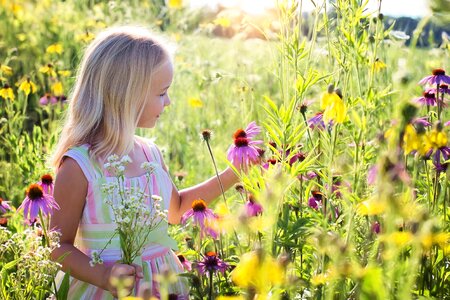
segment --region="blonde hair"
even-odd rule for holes
[[[131,151],[134,141],[134,133],[145,101],[150,95],[152,75],[170,58],[169,50],[147,30],[141,27],[133,26],[112,27],[99,34],[86,50],[77,73],[77,78],[70,98],[66,120],[59,141],[49,162],[53,167],[58,168],[66,151],[72,147],[87,144],[91,145],[90,154],[97,159],[113,154],[123,155]]]

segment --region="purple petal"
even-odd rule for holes
[[[257,135],[261,132],[261,127],[257,125],[255,121],[252,121],[252,122],[248,124],[245,130],[245,132],[248,138],[252,138]]]

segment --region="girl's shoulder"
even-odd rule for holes
[[[147,138],[139,136],[135,136],[136,141],[141,144],[144,149],[144,151],[148,151],[154,159],[156,159],[161,165],[162,161],[162,156],[160,151],[158,147],[153,141],[152,139]]]
[[[77,163],[79,167],[83,172],[87,180],[90,181],[97,177],[97,172],[99,172],[99,168],[98,168],[97,164],[94,164],[90,156],[89,151],[90,147],[87,143],[82,145],[74,146],[70,148],[64,153],[62,161],[69,157]]]

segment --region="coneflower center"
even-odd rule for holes
[[[233,135],[234,140],[235,139],[240,138],[246,138],[247,136],[246,132],[242,129],[238,129]]]
[[[445,70],[443,69],[434,69],[432,72],[433,75],[436,76],[441,75],[445,75]]]
[[[192,204],[192,208],[194,212],[200,212],[205,211],[206,207],[207,208],[206,204],[204,200],[198,199],[200,200],[195,200]]]
[[[249,139],[245,137],[238,137],[234,139],[234,143],[236,147],[243,147],[248,146],[249,142]]]
[[[430,98],[435,99],[435,95],[434,93],[430,91],[431,92],[423,92],[423,96],[426,98]]]
[[[46,174],[41,177],[41,182],[45,184],[49,185],[53,183],[53,179],[51,175],[50,174]]]
[[[32,200],[36,200],[42,198],[44,194],[43,191],[42,187],[38,184],[31,184],[28,189],[27,194],[29,199],[30,198]]]
[[[312,193],[314,198],[317,200],[322,200],[323,194],[321,192],[317,191],[313,191]]]

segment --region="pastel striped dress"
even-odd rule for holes
[[[85,145],[72,148],[65,153],[65,157],[70,157],[78,163],[88,181],[88,190],[85,204],[75,240],[74,245],[90,258],[93,251],[99,252],[108,243],[116,228],[113,211],[102,196],[101,187],[104,183],[112,182],[115,178],[110,176],[102,167],[89,156],[89,145]],[[168,236],[168,224],[163,222],[149,235],[148,242],[141,255],[134,263],[143,267],[144,278],[136,282],[134,291],[137,296],[141,283],[146,282],[151,285],[153,295],[159,297],[159,286],[155,279],[155,275],[168,268],[177,273],[183,272],[183,268],[178,258],[171,249],[177,250],[176,242]],[[168,174],[162,167],[160,155],[155,145],[149,141],[141,139],[136,139],[141,145],[147,159],[155,168],[150,176],[151,180],[147,183],[146,173],[140,176],[125,178],[126,186],[131,187],[139,187],[146,190],[147,195],[159,195],[163,199],[162,203],[163,209],[168,209],[172,190],[172,183]],[[74,278],[70,277],[69,299],[114,299],[110,292]],[[120,241],[117,234],[101,255],[105,264],[112,264],[121,258]],[[189,291],[185,279],[179,277],[178,282],[172,283],[169,287],[169,293],[178,295],[178,299],[188,299]],[[61,270],[58,275],[59,282],[65,274]]]

